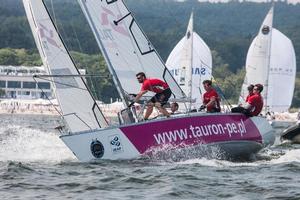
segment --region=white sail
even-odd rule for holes
[[[199,107],[202,103],[202,95],[205,91],[201,82],[205,80],[210,80],[212,77],[212,57],[210,49],[197,33],[193,31],[193,12],[190,18],[189,23],[186,34],[177,44],[172,51],[169,56],[166,62],[167,67],[171,72],[175,79],[180,85],[183,90],[191,99],[195,99],[196,101],[192,106]]]
[[[279,31],[273,27],[272,34],[272,38],[271,51],[269,72],[268,87],[267,101],[266,102],[267,106],[270,111],[279,112],[287,111],[291,105],[293,97],[295,81],[296,73],[296,58],[294,48],[291,40]]]
[[[123,99],[126,98],[126,94],[134,93],[138,93],[141,87],[135,76],[139,72],[144,72],[147,77],[158,78],[166,81],[169,85],[175,98],[184,98],[185,95],[163,63],[156,51],[137,24],[133,16],[121,0],[100,1],[98,0],[78,0],[94,34],[97,42],[108,65],[110,71],[114,78],[117,87]]]
[[[242,89],[241,97],[240,101],[242,102],[248,94],[247,87],[250,84],[260,83],[264,85],[264,89],[262,93],[264,100],[265,113],[267,111],[280,112],[287,111],[291,104],[293,95],[296,71],[296,61],[294,49],[291,41],[283,34],[274,28],[272,28],[273,14],[273,7],[272,7],[266,17],[262,25],[258,34],[252,42],[248,51],[246,62],[246,75]]]
[[[79,75],[79,72],[64,45],[53,23],[45,6],[44,1],[40,0],[23,0],[26,13],[33,35],[44,65],[48,67],[51,75]],[[76,132],[89,130],[107,126],[107,123],[98,106],[88,90],[82,77],[70,76],[72,77],[58,77],[54,78],[56,96],[68,127],[71,132]]]

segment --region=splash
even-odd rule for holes
[[[8,125],[8,126],[0,128],[0,161],[7,161],[30,162],[60,162],[68,160],[74,160],[75,158],[72,153],[68,149],[59,138],[59,134],[54,132],[48,131],[41,131],[41,130],[23,127],[16,125]]]

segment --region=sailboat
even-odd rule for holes
[[[170,155],[174,157],[183,155],[186,160],[189,155],[197,157],[209,154],[213,150],[217,149],[220,153],[218,158],[245,158],[255,154],[264,147],[274,144],[274,131],[265,118],[257,117],[248,118],[244,115],[232,113],[220,113],[214,114],[204,113],[189,113],[168,118],[160,118],[153,120],[139,121],[133,106],[121,111],[119,117],[121,124],[117,126],[109,125],[89,91],[56,29],[43,0],[23,0],[27,17],[45,67],[47,66],[55,84],[57,97],[65,124],[61,139],[80,161],[91,161],[101,159],[132,159],[145,156],[158,158]],[[79,4],[87,19],[107,64],[125,106],[129,103],[128,93],[138,93],[140,86],[135,79],[136,72],[143,71],[150,77],[155,77],[165,80],[172,90],[174,98],[184,99],[185,95],[166,67],[149,41],[136,22],[132,14],[121,0],[104,1],[92,0],[78,0]]]
[[[185,35],[176,45],[168,57],[166,64],[167,67],[171,72],[173,76],[185,93],[191,100],[189,106],[190,109],[195,108],[199,108],[202,104],[202,95],[205,91],[202,84],[203,80],[211,80],[212,76],[212,57],[210,49],[207,45],[197,33],[193,31],[193,13],[192,11],[189,21],[187,30]]]
[[[264,88],[262,95],[264,99],[264,112],[287,112],[291,104],[294,90],[296,71],[296,60],[294,48],[291,40],[278,30],[273,27],[273,5],[264,20],[259,30],[259,32],[252,42],[248,51],[246,62],[246,74],[242,88],[241,96],[240,100],[242,103],[248,94],[247,87],[250,84],[256,84],[258,83],[263,84]]]

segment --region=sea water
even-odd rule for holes
[[[278,144],[264,150],[259,154],[256,160],[245,162],[234,162],[202,158],[177,162],[139,159],[126,161],[102,161],[95,163],[79,163],[74,156],[59,138],[59,134],[54,129],[59,123],[59,117],[36,115],[0,115],[0,199],[107,199],[227,199],[300,199],[300,145]]]

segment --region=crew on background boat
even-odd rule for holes
[[[154,106],[165,116],[169,117],[170,115],[168,111],[163,107],[168,101],[172,93],[167,83],[159,79],[152,79],[146,78],[146,76],[144,72],[140,72],[136,74],[137,81],[142,84],[141,90],[140,91],[135,98],[134,102],[138,102],[141,97],[146,93],[149,91],[156,93],[150,100],[148,104],[147,105],[147,109],[144,118],[146,121],[152,113],[153,112],[153,108]]]
[[[253,89],[253,95],[249,97],[249,98],[245,104],[244,106],[235,107],[231,109],[232,112],[237,113],[242,113],[248,116],[255,116],[259,115],[262,110],[263,106],[263,99],[261,95],[261,93],[263,90],[263,85],[259,84],[256,84]]]
[[[221,111],[220,106],[220,99],[217,92],[216,91],[212,86],[212,81],[210,80],[204,80],[203,83],[204,88],[206,91],[203,95],[203,104],[200,108],[199,110],[202,110],[206,108],[207,112],[219,112]]]

